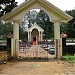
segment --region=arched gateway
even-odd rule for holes
[[[13,27],[13,36],[12,49],[11,48],[12,52],[11,50],[12,54],[12,57],[16,57],[16,47],[15,42],[18,38],[19,40],[19,24],[21,21],[23,17],[26,13],[27,12],[32,9],[40,9],[47,13],[48,17],[49,15],[50,21],[54,23],[54,32],[55,46],[55,58],[57,55],[57,59],[58,58],[62,56],[62,43],[60,42],[62,42],[60,38],[60,22],[67,22],[71,20],[72,18],[72,17],[58,8],[52,4],[45,0],[26,0],[28,1],[24,2],[15,8],[10,12],[6,14],[0,18],[1,19],[8,22],[14,22]]]

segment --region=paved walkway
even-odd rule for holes
[[[48,62],[20,62],[16,61],[18,62],[10,62],[12,63],[9,62],[5,64],[1,65],[0,66],[0,75],[75,75],[75,70],[74,72],[75,65],[73,64],[65,63],[67,62],[58,61],[50,62],[52,61]]]
[[[36,46],[37,45],[33,45],[30,47],[22,47],[18,50],[20,51],[17,51],[18,58],[19,57],[23,57],[23,58],[27,57],[27,58],[31,57],[31,58],[35,57],[40,58],[54,58],[54,55],[50,55],[48,52],[38,45]]]

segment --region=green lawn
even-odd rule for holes
[[[65,56],[64,57],[63,55],[62,60],[65,61],[72,63],[75,63],[75,56],[67,55]]]

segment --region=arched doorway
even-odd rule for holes
[[[33,29],[31,34],[32,34],[31,38],[33,42],[39,41],[39,33],[37,29]]]

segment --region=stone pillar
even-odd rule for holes
[[[14,22],[13,29],[13,57],[16,58],[17,57],[16,48],[16,40],[19,40],[19,23],[18,22]]]
[[[60,58],[60,22],[55,22],[54,25],[54,31],[55,43],[55,56],[56,58]]]

